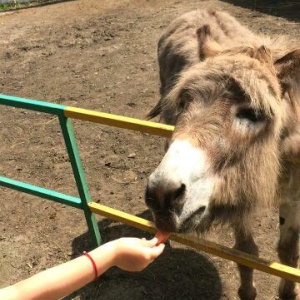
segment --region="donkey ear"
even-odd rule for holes
[[[214,56],[218,54],[222,51],[220,45],[215,42],[210,38],[211,34],[210,27],[209,25],[205,25],[199,28],[198,28],[196,32],[198,40],[198,45],[199,57],[201,61],[205,60],[208,57]]]
[[[277,73],[277,77],[278,77],[282,87],[282,94],[287,93],[293,102],[300,101],[300,48],[295,50],[288,53],[282,57],[276,60],[274,65]]]
[[[263,63],[269,64],[270,66],[273,65],[272,54],[270,50],[264,46],[260,46],[254,54],[254,58],[255,58],[262,62]]]

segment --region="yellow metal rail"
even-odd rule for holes
[[[300,282],[300,270],[275,262],[271,262],[245,253],[234,249],[229,248],[201,238],[192,239],[188,236],[184,236],[175,234],[171,234],[170,239],[174,241],[188,246],[201,251],[207,252],[225,259],[230,260],[248,267],[255,269],[296,282]],[[103,216],[113,220],[154,234],[157,230],[153,222],[144,219],[94,202],[90,202],[89,206],[92,212]]]
[[[300,270],[275,262],[271,262],[245,253],[234,249],[229,248],[201,238],[195,240],[187,236],[172,234],[170,239],[174,241],[188,246],[200,251],[203,251],[240,264],[280,277],[296,282],[300,282]],[[65,107],[64,112],[65,116],[76,119],[93,122],[125,129],[128,129],[165,137],[171,137],[175,126],[168,125],[115,115],[89,110],[72,107]],[[89,205],[91,212],[125,224],[154,234],[157,230],[153,222],[149,221],[110,207],[93,202],[90,202]]]
[[[164,124],[127,117],[90,110],[72,107],[65,107],[64,112],[65,116],[70,118],[93,122],[107,125],[120,128],[138,131],[146,133],[153,135],[157,135],[165,137],[171,137],[174,129],[174,126]]]
[[[129,214],[97,203],[91,202],[80,160],[75,142],[72,126],[68,119],[70,118],[93,122],[125,129],[128,129],[165,137],[171,137],[175,126],[173,126],[110,114],[84,109],[59,105],[51,103],[19,98],[5,95],[0,95],[0,104],[47,113],[59,116],[60,121],[64,134],[69,155],[72,151],[73,168],[75,165],[75,170],[74,174],[80,184],[79,190],[84,191],[84,195],[79,192],[81,199],[61,194],[54,191],[48,190],[6,178],[0,176],[0,185],[8,187],[52,200],[79,208],[83,205],[80,200],[85,198],[84,208],[90,231],[93,233],[98,245],[100,242],[100,237],[97,224],[91,212],[145,231],[153,233],[157,231],[153,222]],[[200,238],[194,240],[187,236],[172,234],[170,238],[175,241],[191,247],[249,267],[255,269],[296,282],[300,282],[300,270],[274,262],[268,261]]]

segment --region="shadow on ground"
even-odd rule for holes
[[[186,300],[216,300],[221,298],[222,292],[222,287],[219,275],[215,267],[209,259],[193,250],[184,248],[175,248],[167,243],[164,253],[142,272],[136,273],[125,272],[116,268],[112,268],[104,274],[96,281],[83,288],[65,299],[72,299],[77,296],[82,300],[92,299],[119,300],[146,300],[150,299],[179,300],[185,299]],[[99,222],[104,242],[124,236],[142,237],[151,238],[153,235],[141,231],[125,225],[105,219]],[[87,233],[74,239],[73,244],[73,252],[76,256],[80,254],[83,249],[90,249],[91,246],[90,235]],[[138,216],[149,219],[149,214],[147,211]]]
[[[276,16],[285,18],[292,21],[298,22],[300,19],[300,2],[297,0],[293,1],[283,0],[267,0],[263,1],[255,0],[222,0],[222,1],[238,6],[254,10],[259,12]]]

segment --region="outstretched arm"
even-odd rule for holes
[[[59,299],[79,289],[91,281],[95,278],[95,271],[92,263],[89,257],[84,255],[66,263],[56,266],[6,288],[0,290],[0,299],[13,300],[53,300]],[[95,263],[98,276],[110,268],[116,266],[124,270],[134,272],[143,270],[146,267],[157,257],[163,252],[164,244],[157,245],[158,241],[156,237],[151,240],[147,240],[135,238],[120,238],[120,239],[109,242],[89,252],[90,256]]]

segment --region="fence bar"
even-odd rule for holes
[[[89,230],[93,236],[95,246],[101,245],[101,237],[94,213],[139,229],[153,233],[157,231],[153,222],[126,213],[91,201],[89,190],[79,155],[73,128],[70,118],[93,122],[125,129],[128,129],[165,137],[171,137],[175,126],[173,126],[110,114],[89,110],[66,106],[45,102],[4,95],[0,94],[0,105],[4,105],[36,111],[51,114],[58,116],[72,168],[80,198],[70,196],[22,182],[0,176],[0,186],[9,188],[51,200],[77,208],[83,209]],[[207,252],[248,267],[255,269],[296,282],[300,282],[300,270],[275,262],[270,262],[266,260],[199,238],[195,240],[187,236],[172,234],[170,238],[174,241],[181,243],[201,251]]]
[[[31,110],[56,115],[64,115],[67,117],[106,125],[126,129],[143,132],[144,133],[166,137],[170,138],[174,130],[174,126],[154,122],[141,120],[134,118],[111,114],[90,110],[67,106],[41,101],[22,98],[0,94],[0,105],[4,105],[19,108]]]
[[[296,282],[300,282],[300,270],[275,262],[271,262],[237,250],[229,248],[201,238],[192,239],[191,237],[174,234],[171,234],[170,239],[174,241],[188,246],[200,251],[206,252],[251,268],[255,269]],[[157,230],[153,222],[144,219],[106,206],[94,202],[90,202],[89,206],[92,212],[103,216],[113,220],[154,234]]]
[[[0,94],[0,105],[4,105],[19,108],[41,112],[50,114],[59,115],[63,114],[64,109],[66,106],[50,103],[41,101],[33,100],[22,98],[11,96]]]
[[[120,128],[143,132],[144,133],[148,133],[152,135],[156,135],[170,138],[174,130],[174,126],[153,122],[147,121],[111,114],[84,109],[77,108],[73,107],[65,107],[64,112],[66,117],[103,124]]]
[[[78,198],[51,190],[43,188],[29,184],[19,181],[14,180],[1,176],[0,177],[0,186],[13,189],[22,192],[39,197],[50,200],[77,208],[82,208],[81,205],[81,200]]]
[[[81,206],[84,211],[85,216],[89,230],[92,235],[94,239],[94,246],[99,246],[101,243],[101,237],[96,219],[95,217],[89,208],[88,203],[91,202],[91,197],[89,191],[88,186],[82,165],[79,154],[73,127],[71,119],[67,118],[64,116],[59,116],[59,120],[63,135],[69,157],[72,168],[78,191],[81,201]]]

